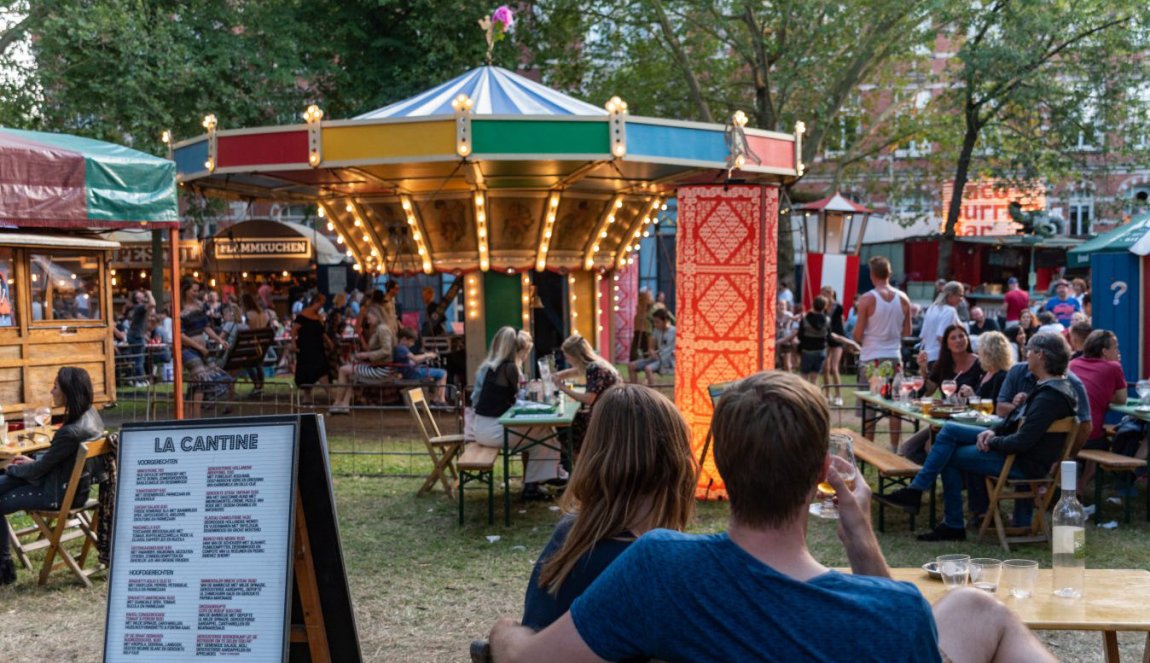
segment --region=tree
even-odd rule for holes
[[[946,26],[960,43],[952,81],[944,102],[961,120],[954,133],[939,140],[952,147],[954,195],[947,210],[938,266],[940,275],[948,273],[956,224],[961,210],[961,192],[973,173],[980,169],[1001,177],[1027,180],[1067,172],[1107,139],[1099,131],[1090,150],[1081,150],[1069,139],[1083,132],[1096,133],[1104,109],[1113,108],[1115,100],[1131,107],[1145,104],[1127,93],[1144,78],[1140,56],[1148,46],[1145,29],[1136,21],[1143,4],[1125,0],[1079,0],[1073,3],[1038,0],[985,0],[955,4]],[[981,156],[975,152],[981,140],[987,143]]]
[[[916,49],[934,37],[929,17],[943,6],[942,0],[750,1],[633,0],[610,2],[594,0],[544,0],[533,5],[540,27],[567,34],[579,57],[571,57],[572,48],[563,41],[543,36],[534,51],[540,54],[548,80],[574,86],[593,100],[620,93],[636,113],[723,123],[735,109],[749,110],[754,127],[790,133],[800,119],[808,127],[801,157],[808,166],[817,162],[844,112],[853,105],[861,83],[884,84],[916,57]],[[913,113],[899,113],[912,99],[885,99],[885,108],[863,115],[872,121],[846,136],[841,156],[829,166],[837,183],[845,170],[922,131]],[[793,272],[790,216],[782,213],[779,220],[779,274]]]

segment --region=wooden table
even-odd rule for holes
[[[1001,585],[996,596],[1030,628],[1036,630],[1077,630],[1102,632],[1105,660],[1109,663],[1117,663],[1119,659],[1117,631],[1147,632],[1147,644],[1143,657],[1144,663],[1150,662],[1150,571],[1142,569],[1088,569],[1085,578],[1085,596],[1080,599],[1062,599],[1052,594],[1052,569],[1039,569],[1032,597],[1025,599],[1014,599]],[[946,593],[942,581],[930,578],[921,568],[895,568],[890,570],[894,579],[914,583],[932,605]]]
[[[531,447],[541,445],[567,452],[570,458],[572,447],[570,431],[574,418],[580,407],[580,403],[571,398],[566,398],[563,410],[550,414],[514,414],[514,406],[498,420],[504,429],[503,447],[502,451],[503,461],[505,526],[510,524],[510,457],[512,452],[510,443],[511,435],[528,443],[519,448],[515,452],[527,451]],[[529,433],[533,427],[550,427],[555,430],[548,435],[538,438],[532,437]],[[550,441],[558,439],[561,434],[563,438],[562,445]]]
[[[879,412],[880,416],[876,418],[893,417],[911,423],[916,431],[924,424],[934,428],[940,428],[948,421],[988,428],[1002,420],[997,417],[990,419],[945,419],[926,416],[916,405],[903,405],[896,400],[888,400],[868,391],[855,391],[855,397],[862,404],[864,422],[868,410],[874,410]]]
[[[49,448],[51,444],[51,440],[56,430],[50,426],[44,426],[7,433],[9,444],[5,446],[0,446],[0,468],[6,467],[10,462],[12,458],[18,455],[28,455]],[[19,446],[18,440],[25,439],[25,446]],[[32,438],[29,443],[28,439],[30,433]]]

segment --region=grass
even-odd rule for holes
[[[431,464],[420,442],[414,441],[406,415],[392,411],[327,420],[342,543],[365,661],[464,661],[470,639],[484,637],[497,617],[520,615],[524,588],[532,566],[560,515],[552,504],[514,502],[511,527],[501,525],[501,497],[497,488],[497,524],[486,524],[486,491],[477,486],[467,491],[467,521],[459,528],[455,503],[438,491],[419,497],[414,494]],[[67,660],[82,663],[101,660],[107,582],[98,575],[94,589],[85,589],[61,571],[44,587],[37,586],[31,573],[21,570],[18,584],[0,589],[0,651],[13,663]],[[975,556],[1032,558],[1050,566],[1050,545],[1028,545],[1006,553],[990,539],[982,543],[919,543],[908,529],[906,515],[888,509],[885,533],[877,535],[891,566],[918,566],[942,553],[961,551]],[[1117,530],[1088,529],[1088,565],[1094,568],[1150,568],[1150,524],[1145,519],[1145,498],[1140,494],[1130,526],[1121,522],[1121,507],[1108,506],[1103,518],[1119,520]],[[1103,661],[1100,635],[1080,632],[1038,632],[1041,638],[1062,661]],[[848,563],[831,521],[811,519],[807,540],[815,557],[828,566],[844,566]],[[724,529],[728,513],[727,503],[700,503],[691,532],[715,532]],[[1139,633],[1119,634],[1122,656],[1137,661],[1147,639]],[[833,413],[837,425],[853,425],[854,419],[848,392],[847,405]],[[13,515],[12,524],[18,526],[22,519]]]

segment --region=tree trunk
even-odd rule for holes
[[[790,282],[794,281],[795,265],[795,257],[793,243],[793,235],[791,222],[789,186],[780,190],[780,198],[778,206],[777,265],[777,280]],[[792,283],[793,288],[796,292],[796,297],[801,297],[802,291],[796,284]],[[787,210],[786,214],[781,213],[783,209]]]
[[[976,115],[968,112],[965,132],[961,149],[956,165],[951,198],[949,207],[946,211],[946,217],[943,235],[939,247],[936,278],[949,278],[956,226],[961,211],[964,187],[968,180],[973,151],[979,137],[981,126]]]

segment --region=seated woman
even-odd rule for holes
[[[695,469],[687,423],[671,402],[659,392],[637,385],[620,384],[603,392],[588,427],[586,444],[560,505],[565,512],[534,568],[526,592],[522,624],[540,631],[562,616],[597,576],[639,536],[654,528],[681,530],[690,522],[694,507]]]
[[[394,341],[390,327],[383,323],[378,308],[367,308],[363,314],[363,329],[367,337],[367,351],[353,352],[349,358],[353,361],[339,366],[338,381],[340,386],[336,387],[329,413],[333,415],[349,413],[353,389],[349,385],[353,382],[369,384],[381,382],[394,376],[393,370],[383,364],[390,361],[394,352]]]
[[[565,359],[572,367],[555,373],[554,379],[559,381],[556,386],[569,397],[579,402],[581,407],[572,424],[572,432],[573,449],[577,455],[581,447],[596,400],[600,394],[621,381],[619,374],[611,363],[597,354],[586,339],[576,333],[566,339],[561,346]],[[585,379],[585,391],[580,394],[566,385],[561,381],[580,376]]]
[[[979,346],[977,354],[977,361],[982,372],[977,384],[970,384],[966,381],[959,387],[958,394],[965,398],[976,397],[986,400],[995,401],[1009,370],[1014,363],[1009,340],[1002,332],[986,332],[979,336]]]
[[[498,419],[515,404],[521,378],[520,365],[532,348],[531,344],[520,344],[516,331],[510,327],[502,327],[494,336],[488,355],[477,371],[478,386],[473,397],[475,415],[474,430],[476,442],[484,446],[503,448],[504,430]],[[529,447],[524,473],[523,500],[546,500],[552,497],[542,485],[549,483],[561,483],[565,480],[559,466],[560,450],[544,444]],[[555,431],[542,427],[534,427],[523,432],[528,438],[541,439],[552,436]],[[509,441],[513,452],[530,442],[517,435],[511,435]]]
[[[50,448],[37,454],[34,459],[23,455],[15,456],[0,477],[0,585],[10,584],[16,581],[15,569],[10,552],[10,537],[6,515],[28,509],[57,509],[67,490],[67,484],[80,443],[100,437],[104,429],[103,423],[96,409],[92,407],[93,385],[86,369],[75,367],[64,367],[59,370],[51,391],[54,407],[65,407],[64,424],[54,435]],[[89,496],[83,491],[78,491],[75,500],[81,504]]]
[[[944,381],[954,380],[960,393],[963,388],[971,389],[979,384],[984,373],[978,358],[972,351],[969,337],[965,329],[960,325],[952,325],[947,327],[943,335],[944,342],[940,348],[939,358],[932,371],[927,372],[926,351],[920,352],[918,357],[919,365],[925,379],[923,389],[916,395],[923,397],[933,396],[937,392]],[[919,462],[925,458],[926,452],[925,448],[931,437],[932,431],[930,427],[925,427],[899,443],[898,454]]]

